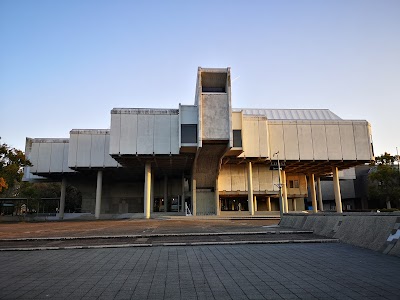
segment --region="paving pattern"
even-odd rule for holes
[[[190,245],[223,244],[234,244],[245,243],[249,244],[264,243],[280,243],[333,242],[338,242],[338,240],[316,235],[309,231],[283,231],[267,231],[263,233],[256,232],[216,233],[207,233],[163,234],[156,234],[128,236],[88,237],[74,238],[76,237],[66,238],[48,238],[0,240],[0,251],[11,250],[23,250],[34,249],[41,250],[45,248],[49,249],[60,248],[96,248],[104,246],[120,247],[153,246]]]
[[[162,233],[195,233],[237,231],[263,231],[267,230],[263,226],[275,225],[279,223],[279,220],[259,220],[255,219],[249,220],[222,220],[217,218],[211,219],[207,219],[192,217],[185,219],[153,219],[147,220],[141,219],[119,220],[108,220],[84,221],[80,220],[40,222],[0,223],[0,239],[42,237],[67,237],[98,236],[143,234]]]
[[[188,246],[100,249],[29,251],[12,251],[0,252],[0,299],[208,299],[400,299],[400,259],[395,257],[339,243],[321,244],[247,245]]]

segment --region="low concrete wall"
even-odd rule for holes
[[[346,213],[342,214],[330,213],[320,213],[316,214],[285,214],[280,222],[280,226],[289,227],[306,230],[313,230],[315,234],[336,238],[345,243],[366,248],[388,254],[400,257],[400,244],[399,240],[400,234],[400,213]]]

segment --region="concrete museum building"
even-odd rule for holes
[[[231,83],[230,68],[198,68],[194,105],[181,105],[176,109],[115,108],[111,112],[111,129],[72,129],[68,139],[50,138],[26,138],[26,155],[34,165],[25,171],[25,180],[32,181],[43,179],[62,182],[59,218],[63,217],[65,201],[65,189],[67,182],[78,188],[82,195],[82,212],[93,213],[97,219],[102,215],[144,213],[145,219],[157,212],[184,212],[186,205],[193,215],[218,215],[228,211],[253,215],[257,211],[279,211],[279,187],[282,191],[282,207],[284,212],[305,210],[304,198],[310,198],[314,212],[322,208],[322,198],[320,184],[320,177],[332,176],[335,195],[336,212],[342,212],[342,207],[338,171],[369,162],[374,159],[370,126],[366,120],[343,120],[329,110],[319,109],[234,109],[231,105]],[[278,159],[282,169],[278,169]]]

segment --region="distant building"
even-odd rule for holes
[[[368,121],[352,120],[343,120],[329,110],[321,109],[233,109],[231,105],[231,84],[230,69],[198,68],[194,105],[181,105],[176,109],[115,108],[111,112],[111,124],[109,129],[71,129],[69,139],[26,139],[26,154],[34,166],[26,169],[25,179],[30,181],[47,179],[63,181],[60,212],[62,218],[66,182],[70,183],[80,189],[83,198],[82,211],[93,213],[97,218],[104,214],[144,213],[146,218],[159,211],[183,212],[186,203],[194,215],[219,214],[229,211],[247,211],[251,216],[257,211],[279,210],[279,181],[278,160],[284,168],[281,172],[283,203],[283,212],[306,209],[304,200],[307,196],[315,212],[317,208],[317,193],[321,199],[320,178],[329,175],[333,178],[331,183],[334,188],[335,209],[341,213],[342,206],[338,172],[374,160],[370,127]],[[308,196],[308,184],[311,192]]]

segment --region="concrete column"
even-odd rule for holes
[[[151,198],[150,203],[150,211],[151,213],[154,212],[154,184],[155,180],[154,176],[154,172],[151,172],[151,191],[150,200]]]
[[[62,178],[61,187],[60,203],[59,208],[59,219],[63,219],[64,218],[65,204],[66,189],[67,181],[65,177]]]
[[[164,212],[167,212],[168,204],[168,177],[166,176],[164,176]]]
[[[323,206],[323,202],[322,193],[320,177],[318,175],[317,180],[317,197],[319,206],[319,210],[322,211],[324,211]]]
[[[185,188],[184,190],[185,182],[185,178],[183,173],[182,175],[182,190],[181,194],[182,192],[181,201],[181,212],[185,213]]]
[[[292,200],[293,211],[297,211],[297,205],[296,200],[298,199],[294,198]]]
[[[310,193],[312,204],[313,209],[313,213],[317,213],[317,201],[316,196],[315,181],[314,174],[310,174],[309,177],[309,181]]]
[[[248,206],[250,215],[254,215],[253,196],[253,191],[252,172],[252,164],[253,163],[249,162],[247,164],[248,185],[247,183],[248,191]]]
[[[192,178],[192,215],[195,216],[197,215],[197,211],[196,196],[197,196],[196,179]]]
[[[151,162],[146,162],[145,165],[144,180],[145,178],[144,187],[144,217],[147,219],[151,218],[150,217],[150,213],[151,195],[151,188],[152,190],[151,183],[152,179],[151,168]]]
[[[287,192],[286,177],[286,173],[283,169],[282,172],[282,177],[281,175],[282,181],[282,186],[283,198],[282,200],[285,214],[286,213],[288,213],[288,203]]]
[[[336,210],[338,213],[342,213],[343,212],[342,207],[341,195],[340,188],[340,184],[338,174],[338,168],[334,166],[335,167],[332,167],[333,176],[333,180],[334,192],[335,196]]]
[[[257,212],[258,211],[257,202],[257,198],[258,197],[254,196],[254,211]]]
[[[271,211],[271,198],[269,197],[267,197],[267,207],[268,211]]]
[[[218,178],[216,178],[215,185],[215,203],[216,215],[219,216],[220,214],[220,206],[219,191],[219,187]]]
[[[95,218],[98,219],[100,218],[101,207],[102,195],[102,180],[103,174],[102,170],[99,170],[97,173],[97,180],[96,193],[95,212]]]

